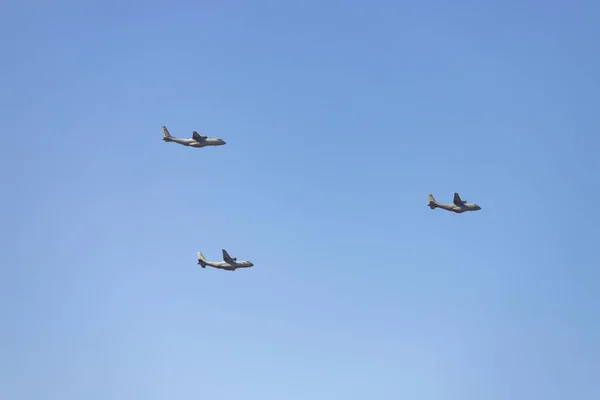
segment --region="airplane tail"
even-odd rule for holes
[[[172,137],[166,127],[167,126],[162,126],[162,130],[163,140],[166,141],[170,141],[170,140]]]
[[[432,209],[436,208],[436,201],[432,194],[428,194],[428,206]]]
[[[206,261],[206,260],[202,253],[200,252],[197,253],[198,257],[198,260]]]
[[[205,268],[206,264],[206,260],[202,253],[200,252],[197,253],[198,260],[198,264],[202,266],[202,268]]]

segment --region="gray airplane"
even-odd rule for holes
[[[167,126],[162,126],[163,141],[168,142],[175,142],[183,145],[188,146],[199,148],[210,146],[219,146],[227,144],[223,139],[217,138],[209,138],[205,136],[201,136],[197,131],[193,131],[192,138],[185,139],[183,138],[178,138],[171,136],[166,127]]]
[[[204,268],[208,265],[214,268],[232,271],[234,271],[239,268],[248,268],[254,265],[251,261],[237,261],[237,258],[230,257],[226,250],[222,249],[223,258],[223,262],[215,262],[207,261],[201,252],[198,252],[198,264]]]
[[[449,211],[457,213],[462,213],[468,211],[474,211],[481,210],[481,207],[476,204],[467,204],[467,201],[461,199],[458,193],[454,193],[453,204],[446,204],[438,203],[431,194],[428,194],[428,205],[431,209],[440,208]]]

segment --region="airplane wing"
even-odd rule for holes
[[[193,131],[192,138],[197,141],[200,142],[207,138],[206,136],[202,136],[197,133],[199,132]]]
[[[466,200],[462,200],[459,195],[458,193],[454,193],[453,203],[458,206],[460,206],[466,203]]]
[[[223,260],[228,263],[231,263],[235,262],[236,258],[231,258],[230,256],[225,249],[222,249],[223,256]]]

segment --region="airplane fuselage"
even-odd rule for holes
[[[217,138],[207,138],[199,142],[192,138],[180,138],[171,137],[162,139],[167,142],[174,142],[186,146],[194,147],[199,148],[210,146],[220,146],[225,144],[224,140]]]
[[[198,264],[205,268],[206,266],[210,266],[214,268],[233,271],[239,268],[249,268],[253,266],[253,263],[246,261],[242,261],[233,263],[221,262],[214,262],[198,260]]]
[[[432,209],[439,208],[449,211],[457,213],[461,213],[469,211],[476,211],[482,209],[476,204],[463,204],[460,206],[452,203],[450,204],[444,204],[435,202],[431,202],[427,205]]]

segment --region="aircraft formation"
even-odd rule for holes
[[[171,136],[166,126],[162,126],[162,135],[165,142],[173,142],[190,147],[201,148],[211,146],[221,146],[227,144],[222,138],[210,138],[206,136],[202,136],[194,130],[191,138],[179,138]],[[237,258],[232,258],[225,249],[222,249],[222,257],[223,261],[208,261],[201,252],[197,252],[197,264],[204,268],[208,266],[218,269],[233,271],[240,268],[249,268],[255,265],[249,261],[237,261]],[[468,203],[467,200],[462,200],[458,193],[454,193],[453,202],[446,204],[437,202],[432,194],[428,194],[428,205],[432,210],[438,208],[459,214],[465,212],[482,210],[480,206],[474,203]]]

